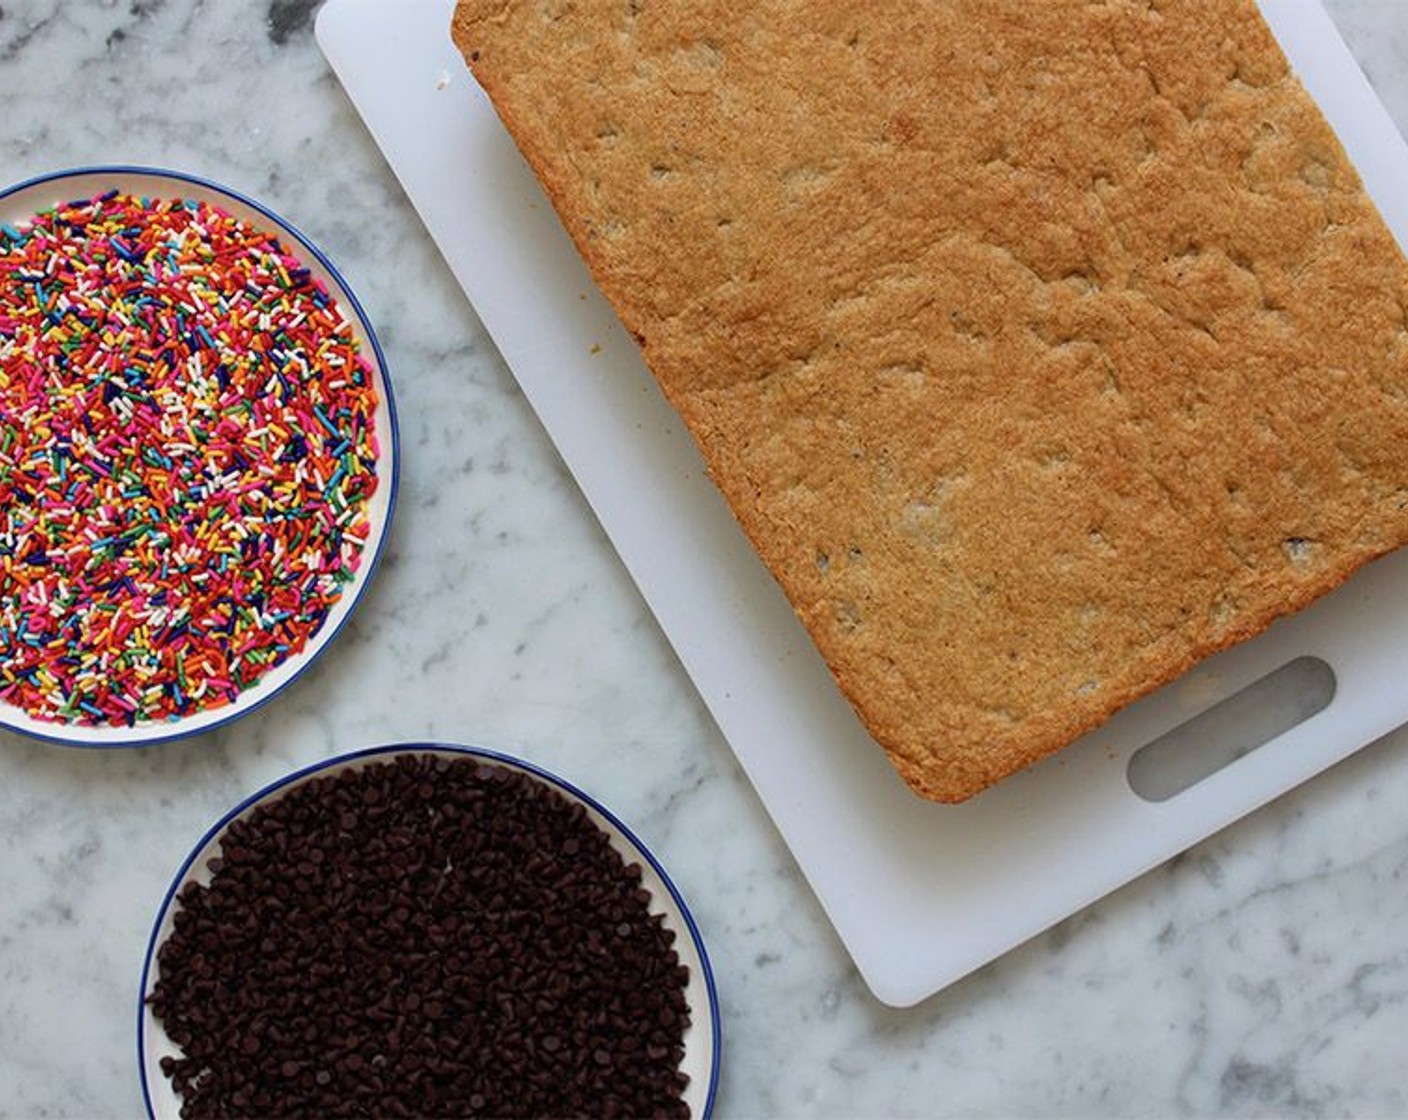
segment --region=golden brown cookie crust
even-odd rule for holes
[[[460,0],[452,36],[549,195],[592,272],[700,446],[709,470],[866,725],[908,783],[925,798],[957,802],[1066,745],[1128,703],[1330,590],[1361,565],[1408,540],[1408,268],[1326,121],[1298,82],[1251,0],[701,0]]]

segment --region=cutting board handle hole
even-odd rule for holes
[[[1130,757],[1126,776],[1132,791],[1147,801],[1160,802],[1168,800],[1314,716],[1328,706],[1336,693],[1336,677],[1330,665],[1317,657],[1301,655],[1141,747]]]

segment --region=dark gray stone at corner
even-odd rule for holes
[[[319,4],[319,0],[270,0],[268,11],[268,32],[270,40],[277,45],[282,45],[295,36],[305,33],[311,28],[315,11]]]

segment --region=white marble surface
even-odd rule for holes
[[[725,1014],[720,1117],[817,1116],[1408,1116],[1408,1086],[1401,1069],[1408,1029],[1408,819],[1408,735],[1397,734],[914,1009],[888,1010],[867,993],[673,655],[319,53],[304,0],[0,0],[0,181],[98,161],[148,163],[198,172],[258,197],[302,227],[341,267],[376,323],[393,369],[402,425],[403,487],[389,555],[354,623],[308,678],[256,715],[212,736],[147,750],[84,753],[0,735],[0,1117],[125,1117],[141,1114],[134,1050],[138,975],[149,928],[170,876],[203,830],[235,801],[296,766],[370,743],[434,738],[502,748],[549,766],[606,801],[656,850],[691,903],[711,950]],[[1332,0],[1329,9],[1401,128],[1408,125],[1408,4],[1399,0]]]

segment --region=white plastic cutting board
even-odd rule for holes
[[[917,1002],[1408,720],[1408,553],[1381,560],[1327,599],[1134,706],[1062,754],[959,807],[922,803],[903,786],[838,693],[822,661],[705,475],[692,443],[667,405],[449,39],[452,0],[329,0],[316,26],[321,47],[599,517],[875,995],[896,1007]],[[1327,708],[1168,801],[1148,802],[1131,792],[1125,767],[1134,750],[1301,654],[1329,663],[1338,686]],[[1408,244],[1408,150],[1316,0],[1263,0],[1265,13],[1300,75],[1335,124],[1401,243]]]

